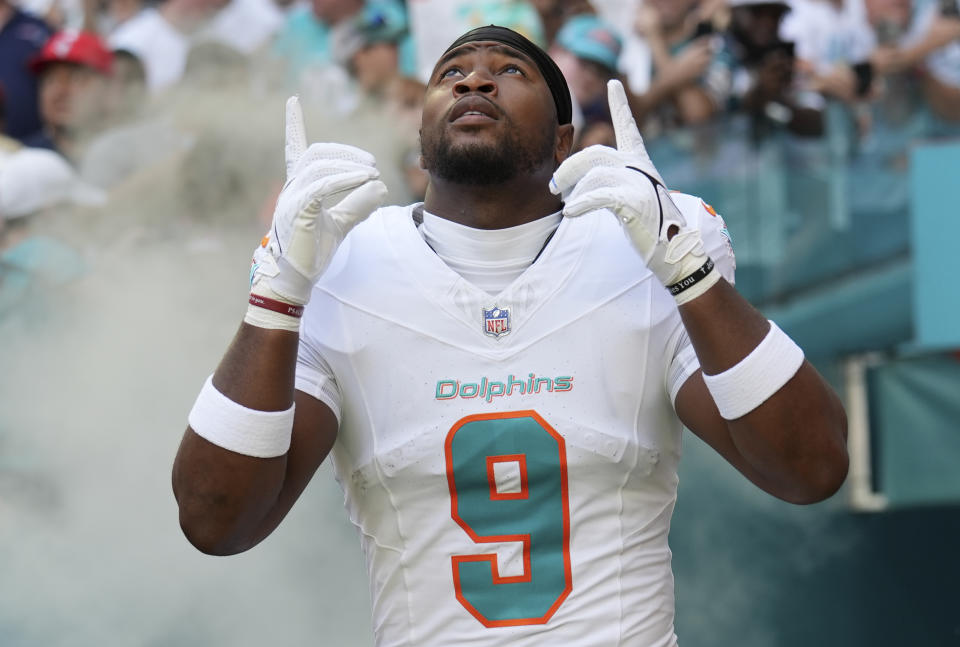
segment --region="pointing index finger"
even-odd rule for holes
[[[642,138],[634,119],[622,84],[619,80],[613,79],[608,82],[608,102],[618,150],[626,152],[645,151]]]
[[[303,154],[307,147],[307,142],[302,109],[297,96],[290,96],[286,102],[285,137],[285,160],[288,179],[291,174],[293,167]]]
[[[624,88],[619,80],[613,79],[608,82],[608,100],[618,151],[629,153],[635,165],[662,185],[664,181],[650,159],[629,105]]]

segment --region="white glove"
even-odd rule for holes
[[[329,143],[315,143],[307,147],[302,111],[297,97],[291,97],[286,103],[286,136],[285,153],[287,181],[277,201],[270,230],[254,253],[250,276],[251,286],[250,303],[244,321],[255,326],[299,331],[299,320],[314,284],[326,268],[338,246],[352,228],[380,206],[387,192],[385,185],[380,180],[373,155],[352,146]]]
[[[699,230],[688,226],[682,214],[672,200],[663,180],[650,159],[630,110],[621,81],[611,79],[608,83],[608,101],[618,148],[595,145],[573,155],[560,165],[550,182],[550,190],[564,199],[564,216],[576,217],[598,209],[609,209],[618,217],[628,237],[648,267],[674,296],[678,304],[683,304],[702,294],[719,280],[719,274],[704,251]]]

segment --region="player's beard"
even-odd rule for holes
[[[438,138],[421,133],[421,151],[425,168],[434,176],[458,184],[486,186],[499,184],[522,174],[530,173],[542,167],[546,160],[552,159],[556,130],[547,126],[537,133],[535,138],[521,139],[516,128],[508,128],[505,135],[494,142],[486,143],[452,144],[447,131],[441,129]]]

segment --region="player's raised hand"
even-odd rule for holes
[[[550,182],[550,190],[564,199],[564,216],[575,217],[600,209],[611,210],[620,221],[626,234],[649,268],[682,304],[703,293],[718,280],[719,275],[704,252],[699,231],[688,227],[682,214],[671,198],[662,178],[650,159],[629,107],[624,89],[617,79],[608,82],[608,101],[618,148],[596,145],[572,155],[559,166]]]
[[[347,145],[331,143],[315,143],[308,146],[301,107],[296,96],[287,100],[285,141],[286,183],[278,198],[270,230],[254,253],[251,275],[251,298],[245,322],[262,327],[298,330],[302,307],[308,301],[313,285],[326,268],[336,249],[350,230],[379,207],[388,191],[380,180],[374,157],[363,150]]]

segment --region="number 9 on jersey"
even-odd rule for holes
[[[549,620],[571,591],[570,526],[565,443],[562,437],[533,410],[468,416],[458,421],[448,433],[445,444],[446,471],[451,498],[451,516],[475,544],[513,542],[522,543],[523,574],[504,576],[496,553],[452,555],[453,582],[457,599],[482,624],[489,627],[543,624]]]

